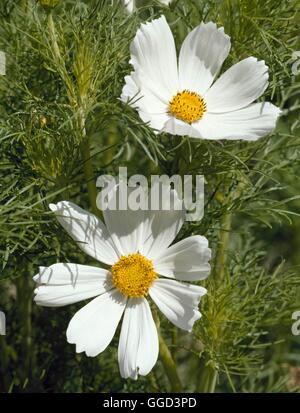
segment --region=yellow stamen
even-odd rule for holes
[[[122,256],[117,263],[113,265],[111,269],[113,285],[122,293],[127,296],[136,298],[146,296],[154,280],[157,278],[152,261],[146,258],[139,253],[134,254],[130,254],[126,256]]]
[[[183,92],[178,92],[172,99],[169,104],[169,112],[175,117],[185,122],[190,124],[197,121],[201,119],[206,110],[206,104],[203,98],[199,94],[186,90],[181,91]]]

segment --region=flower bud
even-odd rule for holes
[[[46,9],[51,9],[57,6],[58,4],[61,0],[39,0],[40,5],[44,7]]]

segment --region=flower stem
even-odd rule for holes
[[[69,76],[65,66],[65,62],[61,54],[57,38],[54,21],[53,22],[52,9],[47,12],[47,24],[49,35],[52,53],[54,62],[55,62],[56,68],[59,74],[65,85],[70,103],[72,105],[76,104],[76,99],[73,85],[70,76]]]
[[[182,386],[177,370],[176,364],[166,343],[164,339],[161,334],[160,327],[160,321],[156,310],[153,311],[153,316],[157,329],[158,333],[159,345],[159,352],[162,363],[167,376],[171,386],[171,391],[177,393],[183,391]]]
[[[200,364],[200,374],[197,387],[197,391],[200,393],[214,393],[218,374],[217,370],[212,366],[212,364],[207,357],[203,357]]]
[[[227,253],[230,236],[231,225],[232,221],[232,217],[231,213],[226,213],[228,214],[223,215],[221,222],[221,227],[219,233],[219,243],[215,258],[214,273],[218,280],[223,281],[226,274]]]
[[[173,359],[170,351],[159,330],[158,334],[159,338],[159,342],[160,356],[162,362],[167,376],[170,383],[172,392],[182,392],[182,385],[178,375],[176,365]]]
[[[90,140],[86,132],[86,113],[83,95],[76,99],[76,94],[70,78],[65,67],[64,60],[62,57],[58,43],[53,19],[51,10],[47,14],[47,20],[49,33],[51,41],[53,55],[58,67],[61,77],[65,83],[70,104],[73,106],[76,111],[76,121],[75,130],[79,134],[80,148],[82,156],[84,173],[91,208],[93,213],[100,216],[100,212],[96,205],[96,201],[97,193],[93,168],[90,150]]]
[[[21,6],[22,10],[26,13],[27,12],[28,4],[27,5],[28,1],[29,0],[22,0],[21,2]]]
[[[229,212],[224,214],[221,220],[219,234],[218,246],[215,257],[214,264],[213,272],[212,276],[214,276],[217,282],[220,283],[224,282],[224,278],[228,275],[227,266],[227,256],[228,246],[230,239],[230,233],[232,221],[232,216]],[[218,375],[217,369],[213,365],[212,361],[206,356],[203,356],[200,362],[199,371],[200,369],[200,374],[198,382],[197,387],[198,392],[203,393],[214,393],[217,379]],[[225,281],[230,281],[227,277]]]
[[[103,160],[105,167],[109,166],[113,160],[114,154],[115,148],[114,150],[114,145],[117,141],[117,130],[116,126],[114,122],[111,122],[108,132],[107,140],[106,144],[108,149],[104,152]]]
[[[99,211],[96,204],[97,191],[95,183],[94,173],[90,151],[90,139],[86,135],[80,145],[82,156],[84,173],[87,186],[88,194],[91,207],[94,214],[99,215]]]
[[[22,276],[16,279],[17,293],[19,308],[18,307],[21,326],[22,348],[21,361],[22,359],[21,375],[23,384],[33,376],[35,360],[34,354],[32,348],[32,319],[31,321],[32,314],[32,296],[33,288],[32,281],[29,277],[22,273]],[[31,263],[28,268],[28,273],[32,272]]]
[[[9,384],[11,383],[11,379],[10,375],[9,366],[8,347],[6,344],[5,338],[4,336],[0,336],[0,372],[2,380],[2,384],[0,386],[0,391],[3,392],[3,391],[7,392],[9,388]]]
[[[61,61],[62,60],[60,50],[57,41],[56,36],[54,23],[51,10],[47,14],[47,21],[49,32],[53,50],[53,53],[55,57],[58,61]]]

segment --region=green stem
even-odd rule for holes
[[[107,145],[108,149],[110,146],[111,148],[105,151],[103,158],[104,164],[105,166],[109,166],[113,160],[115,149],[113,146],[116,142],[117,140],[117,130],[116,126],[114,122],[113,121],[109,127],[106,145]]]
[[[96,187],[94,174],[91,156],[90,151],[90,141],[88,137],[89,136],[85,136],[80,145],[83,161],[83,166],[85,178],[87,186],[88,194],[91,207],[94,214],[99,215],[99,211],[96,204],[97,191]]]
[[[218,374],[217,370],[212,366],[210,361],[205,357],[203,357],[200,364],[200,374],[197,387],[197,391],[200,393],[214,393],[217,380]]]
[[[172,327],[172,333],[171,331],[172,337],[171,335],[172,339],[172,346],[174,347],[173,354],[175,354],[175,347],[177,343],[178,333],[177,327],[175,326]]]
[[[31,318],[32,314],[32,300],[33,284],[30,278],[24,274],[16,280],[17,294],[19,306],[19,313],[21,324],[22,350],[22,364],[20,365],[21,369],[21,376],[24,384],[26,380],[30,380],[33,375],[34,369],[34,355],[32,349],[32,322]],[[31,264],[28,269],[28,274],[32,272]]]
[[[224,276],[227,275],[226,269],[227,265],[228,247],[232,225],[232,212],[225,212],[221,220],[221,227],[219,233],[219,242],[215,258],[214,269],[214,274],[220,281],[224,281]],[[231,194],[230,199],[227,199],[228,204],[235,201],[235,199],[238,199],[244,188],[247,183],[244,179],[238,185],[235,191]],[[216,198],[220,203],[224,205],[226,200],[223,194],[216,192]],[[229,279],[226,280],[229,281]]]
[[[53,53],[57,60],[59,61],[63,60],[62,59],[59,47],[57,42],[55,28],[51,10],[47,14],[47,20],[49,32],[53,50]]]
[[[61,54],[59,46],[57,41],[57,37],[54,23],[52,13],[52,9],[47,12],[47,25],[49,33],[49,36],[52,48],[53,58],[56,64],[57,70],[65,84],[67,92],[68,97],[71,105],[76,105],[76,99],[72,81],[69,76],[65,66],[65,62]]]
[[[84,108],[80,108],[79,113],[79,121],[80,139],[81,143],[80,145],[83,162],[83,166],[85,178],[87,186],[88,193],[90,205],[92,210],[94,214],[100,216],[100,212],[96,205],[97,191],[95,180],[93,167],[90,149],[90,139],[86,132],[85,122],[86,124]]]
[[[62,79],[64,80],[67,90],[70,104],[73,105],[78,112],[78,116],[76,116],[76,129],[78,129],[79,134],[80,146],[83,162],[83,166],[90,204],[93,212],[99,216],[99,211],[96,205],[96,201],[97,193],[93,168],[90,150],[90,140],[86,132],[86,125],[85,106],[83,103],[83,97],[81,96],[79,100],[75,98],[75,95],[71,80],[67,73],[57,40],[56,32],[51,10],[47,14],[47,18],[48,28],[52,46],[53,55],[58,65]]]
[[[230,238],[231,225],[232,221],[232,217],[231,213],[226,213],[222,218],[221,223],[221,227],[219,233],[219,243],[215,258],[214,273],[220,281],[224,280],[224,276],[226,275],[226,270],[227,256],[228,246]]]
[[[160,357],[162,361],[165,371],[171,385],[171,390],[174,392],[182,392],[182,385],[179,378],[177,371],[176,365],[172,357],[171,353],[160,332],[158,333],[159,337],[159,343]]]
[[[157,383],[157,380],[155,374],[152,369],[152,371],[149,374],[149,381],[151,386],[152,392],[157,393],[159,393],[159,387]]]
[[[56,182],[56,184],[58,188],[66,188],[61,192],[61,196],[62,196],[64,200],[69,200],[70,198],[70,194],[68,186],[69,181],[67,177],[64,175],[60,175],[62,176],[57,177]]]
[[[0,372],[2,379],[2,384],[0,384],[0,392],[7,392],[9,388],[9,384],[11,381],[9,367],[9,361],[6,342],[4,336],[0,336]]]
[[[225,213],[222,217],[220,225],[218,245],[214,262],[213,275],[218,283],[223,283],[224,281],[230,282],[227,268],[228,245],[230,240],[230,234],[232,222],[232,214],[229,212]],[[200,374],[197,385],[198,392],[203,393],[214,393],[218,375],[218,371],[213,365],[212,361],[207,357],[203,356],[200,362],[199,371],[200,369]],[[219,202],[224,203],[224,199],[223,195],[218,193]]]
[[[161,334],[160,327],[160,323],[158,315],[156,311],[153,311],[153,316],[157,328],[159,341],[159,352],[162,363],[167,376],[171,386],[171,391],[177,393],[182,391],[182,385],[178,374],[177,369],[175,362],[167,345],[164,339]]]
[[[27,0],[21,0],[21,3],[20,4],[22,9],[26,14],[27,10],[28,4]]]

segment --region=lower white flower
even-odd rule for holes
[[[103,212],[105,224],[95,216],[85,211],[71,202],[64,201],[49,206],[55,213],[59,222],[85,253],[97,260],[108,265],[108,269],[70,263],[60,263],[45,267],[41,267],[39,273],[33,279],[39,284],[35,291],[35,302],[39,305],[53,307],[63,306],[91,298],[96,297],[76,313],[70,322],[67,331],[67,341],[76,345],[76,352],[85,352],[87,356],[97,356],[109,345],[123,316],[118,352],[119,366],[122,377],[136,379],[138,374],[147,375],[156,363],[159,349],[157,331],[147,298],[148,294],[162,313],[176,326],[187,331],[192,331],[194,322],[201,317],[198,306],[200,299],[206,292],[206,288],[177,281],[195,281],[205,279],[210,271],[209,259],[211,254],[206,238],[198,235],[191,236],[171,246],[184,221],[184,210],[156,211],[113,211],[108,209]]]

